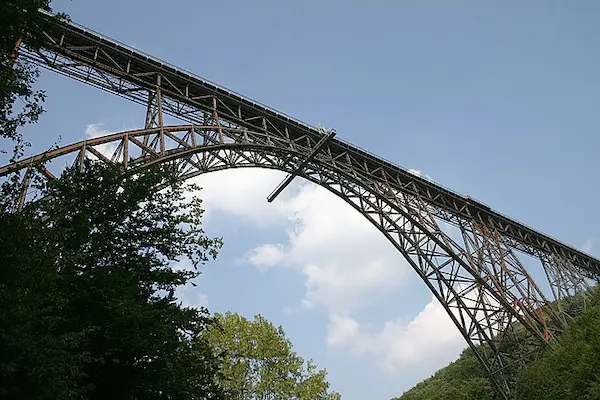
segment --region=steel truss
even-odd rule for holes
[[[582,276],[574,265],[563,256],[558,254],[553,254],[540,257],[542,263],[552,291],[553,296],[556,300],[556,308],[561,312],[563,317],[569,319],[573,314],[577,315],[588,305],[589,301],[590,288],[592,287],[592,282],[584,276]]]
[[[506,399],[513,396],[512,371],[544,345],[554,345],[556,331],[563,329],[568,321],[562,309],[550,303],[519,260],[516,251],[537,257],[546,273],[555,301],[589,289],[589,279],[600,277],[600,261],[499,214],[485,206],[418,177],[399,167],[337,139],[324,141],[318,131],[290,118],[125,47],[75,25],[62,23],[47,33],[47,48],[37,53],[25,52],[26,56],[46,67],[146,105],[145,129],[118,133],[84,141],[50,151],[0,168],[0,177],[24,169],[23,190],[15,205],[18,209],[24,205],[32,169],[37,168],[49,179],[55,177],[42,163],[60,157],[75,156],[73,162],[82,166],[86,156],[111,164],[117,164],[134,173],[157,163],[173,163],[182,181],[207,172],[240,167],[258,167],[281,170],[319,184],[343,199],[373,223],[403,256],[439,301]],[[192,123],[184,126],[164,126],[164,114],[173,115]],[[448,226],[456,227],[459,235],[454,238]]]
[[[218,125],[157,127],[114,134],[88,140],[48,152],[0,169],[0,175],[35,165],[43,171],[47,171],[40,162],[75,154],[74,163],[81,165],[87,156],[106,163],[119,164],[135,173],[155,163],[174,162],[181,179],[188,179],[203,173],[238,167],[262,167],[294,173],[326,188],[340,197],[370,220],[407,260],[448,312],[453,321],[501,390],[509,397],[511,382],[506,382],[507,372],[520,358],[539,347],[540,343],[552,343],[550,331],[541,312],[543,306],[550,313],[555,313],[508,246],[502,242],[498,233],[492,233],[480,223],[464,223],[461,227],[464,239],[462,246],[440,227],[428,203],[419,197],[404,193],[387,184],[359,173],[345,160],[335,159],[325,148],[307,163],[306,159],[320,138],[308,138],[304,141],[284,141],[264,133]],[[526,341],[507,343],[508,333],[520,325],[529,333]],[[98,149],[111,144],[114,149],[110,155]],[[24,187],[31,173],[27,172]],[[49,171],[44,176],[53,176]]]

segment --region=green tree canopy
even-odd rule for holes
[[[477,358],[470,348],[464,350],[458,359],[454,362],[436,372],[433,376],[419,383],[411,389],[399,397],[391,400],[500,400],[500,396],[497,396]]]
[[[537,400],[541,399],[550,400],[593,400],[600,399],[600,292],[597,288],[592,296],[591,307],[573,321],[561,337],[559,347],[552,351],[546,351],[544,357],[528,365],[526,369],[520,374],[518,384],[518,398],[524,400]]]
[[[41,188],[42,199],[27,206],[21,213],[10,213],[11,200],[9,195],[0,197],[0,380],[0,399],[203,399],[224,398],[217,381],[220,365],[201,333],[212,323],[207,310],[182,307],[174,296],[175,289],[197,276],[197,272],[172,270],[171,261],[186,257],[197,267],[216,255],[221,241],[206,237],[201,228],[202,209],[199,199],[182,201],[185,187],[171,178],[166,168],[156,167],[136,176],[122,177],[121,169],[87,161],[84,170],[69,169],[58,179]],[[165,185],[164,191],[156,192],[157,185]],[[5,194],[12,192],[5,184]]]
[[[554,349],[547,347],[539,359],[530,361],[523,369],[515,371],[516,391],[516,398],[522,400],[580,399],[585,400],[600,399],[600,341],[597,336],[600,331],[600,291],[596,288],[589,293],[582,294],[563,300],[562,307],[570,312],[575,318],[559,339],[559,347]],[[456,361],[438,371],[431,377],[419,383],[396,399],[399,400],[442,400],[461,399],[465,400],[500,399],[500,395],[495,391],[483,369],[470,349],[466,349]]]
[[[29,123],[36,122],[43,111],[42,104],[45,98],[45,93],[40,90],[34,90],[33,85],[37,78],[39,72],[37,67],[26,59],[17,56],[19,47],[26,43],[31,50],[38,50],[43,38],[43,29],[52,20],[39,13],[38,9],[51,11],[49,0],[2,0],[0,4],[0,137],[14,141],[16,145],[15,156],[19,156],[25,143],[18,129]],[[59,14],[59,18],[66,18],[65,14]]]
[[[342,397],[337,393],[326,393],[329,385],[326,379],[326,369],[318,370],[312,360],[306,362],[292,350],[292,344],[281,327],[277,328],[263,317],[258,315],[251,321],[238,314],[228,312],[224,315],[215,314],[217,323],[202,335],[215,349],[218,353],[223,353],[225,358],[223,369],[223,385],[229,392],[232,399],[279,399],[284,400],[289,399],[308,400],[324,399],[338,400]]]

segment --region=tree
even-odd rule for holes
[[[559,339],[559,346],[555,349],[547,347],[538,359],[528,359],[524,368],[515,370],[513,378],[518,384],[515,391],[517,399],[526,400],[581,399],[585,400],[600,399],[600,342],[597,338],[600,330],[600,290],[596,287],[589,292],[561,300],[563,309],[568,309],[574,319]],[[501,398],[499,393],[495,392],[474,354],[470,349],[465,349],[458,360],[439,370],[431,377],[419,383],[396,399],[405,400],[438,399],[436,400],[455,399],[474,400],[486,399],[493,400]]]
[[[518,382],[518,398],[523,400],[536,399],[576,399],[589,400],[600,399],[600,341],[597,336],[600,331],[600,291],[595,288],[592,298],[591,307],[573,321],[560,338],[559,347],[552,351],[547,351],[544,357],[528,365],[526,369],[520,374]]]
[[[10,213],[11,203],[10,196],[0,197],[0,382],[0,398],[39,399],[202,399],[225,398],[217,380],[221,364],[201,333],[212,323],[207,310],[181,307],[174,295],[176,289],[198,275],[195,271],[175,271],[169,266],[172,261],[185,257],[196,267],[215,257],[221,244],[220,239],[207,238],[201,228],[202,205],[197,198],[183,200],[184,186],[172,178],[166,167],[155,167],[137,175],[123,177],[120,167],[103,165],[87,160],[82,171],[70,168],[58,179],[40,187],[41,199],[28,205],[21,213]],[[12,193],[7,183],[3,193]],[[166,187],[160,192],[155,189],[160,186]]]
[[[50,0],[3,0],[0,4],[0,138],[9,139],[15,141],[14,157],[19,156],[26,144],[18,129],[27,124],[36,122],[43,111],[42,104],[45,98],[45,93],[32,87],[39,74],[38,68],[27,60],[17,56],[19,49],[24,42],[32,50],[38,50],[43,40],[43,29],[53,20],[38,12],[38,8],[51,12]],[[56,18],[66,18],[65,14],[60,14]]]
[[[501,398],[495,392],[485,372],[481,367],[472,349],[468,348],[463,351],[458,359],[438,371],[431,377],[419,383],[399,397],[395,400],[496,400]]]
[[[281,327],[277,328],[259,314],[251,321],[238,314],[228,312],[224,315],[215,314],[217,323],[204,332],[203,337],[220,353],[224,354],[225,359],[223,367],[223,385],[228,391],[232,399],[244,400],[249,399],[297,399],[302,400],[324,399],[338,400],[342,397],[337,393],[326,393],[329,385],[325,379],[327,370],[318,370],[311,359],[307,363],[292,350],[292,345]]]

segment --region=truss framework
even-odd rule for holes
[[[555,344],[554,332],[564,328],[568,321],[563,312],[548,301],[516,255],[517,250],[538,257],[547,275],[554,299],[560,300],[569,295],[581,293],[589,288],[589,279],[600,277],[600,261],[492,211],[489,207],[456,194],[340,140],[323,141],[322,135],[306,125],[227,91],[72,24],[57,24],[55,31],[47,32],[47,48],[37,53],[25,52],[27,57],[51,69],[146,105],[145,128],[87,140],[44,153],[0,168],[0,176],[25,169],[21,194],[15,205],[18,210],[25,204],[30,177],[35,167],[51,180],[54,176],[43,163],[58,157],[75,156],[73,162],[82,166],[86,156],[120,166],[134,173],[157,163],[172,163],[183,180],[208,172],[241,167],[260,167],[286,171],[320,185],[342,198],[374,224],[404,257],[441,304],[505,397],[512,397],[511,371],[542,346]],[[164,125],[164,114],[175,115],[193,124],[173,127]],[[461,238],[453,238],[440,222],[447,222],[459,229]]]
[[[54,176],[42,163],[58,157],[75,156],[73,162],[81,166],[86,156],[106,163],[118,164],[134,173],[157,163],[173,162],[182,180],[204,173],[238,167],[262,167],[294,173],[326,188],[342,198],[374,224],[406,259],[443,306],[467,342],[505,395],[510,396],[511,382],[507,381],[508,373],[522,357],[545,343],[552,344],[552,332],[541,313],[542,306],[550,313],[555,313],[509,247],[501,239],[499,233],[479,222],[461,226],[464,242],[458,242],[442,229],[429,204],[420,197],[411,195],[356,171],[347,159],[338,159],[324,148],[307,162],[307,156],[313,154],[320,138],[307,137],[301,141],[285,140],[243,128],[215,125],[159,126],[109,135],[76,143],[0,168],[0,176],[26,168],[23,184],[24,193],[33,167],[40,169],[50,180]],[[522,344],[508,343],[508,332],[516,326],[522,326],[530,335]],[[25,201],[24,195],[18,202],[21,207]]]
[[[581,312],[581,307],[585,308],[589,302],[589,298],[590,288],[594,285],[591,281],[579,273],[578,269],[570,262],[560,254],[551,254],[540,258],[552,291],[552,295],[556,300],[556,308],[562,315],[563,320],[569,320],[570,316]],[[573,301],[576,297],[581,298]]]
[[[42,50],[35,52],[22,47],[21,56],[26,57],[44,67],[146,106],[149,101],[149,91],[155,104],[160,99],[163,114],[169,114],[194,125],[218,125],[244,128],[257,132],[263,132],[273,139],[298,141],[320,136],[319,130],[286,115],[134,49],[76,24],[53,20],[45,34],[46,42]],[[420,197],[432,205],[431,211],[435,216],[458,226],[461,221],[469,221],[475,218],[498,231],[509,246],[536,257],[549,253],[560,254],[583,274],[591,278],[600,275],[600,261],[586,254],[490,209],[487,205],[456,193],[415,175],[409,171],[340,139],[332,139],[326,148],[337,159],[348,160],[352,168],[373,178],[387,183],[404,192]],[[159,126],[161,117],[157,115],[147,118],[146,126]]]

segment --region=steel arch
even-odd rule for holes
[[[92,156],[104,162],[120,164],[124,170],[135,172],[156,163],[173,163],[182,180],[206,172],[235,167],[261,167],[295,172],[302,165],[299,175],[334,192],[370,220],[407,260],[440,302],[506,398],[511,398],[510,369],[525,356],[544,344],[554,344],[554,331],[565,327],[568,319],[547,300],[516,255],[517,251],[538,258],[556,300],[587,290],[590,279],[600,278],[600,261],[578,250],[497,212],[482,203],[435,184],[350,143],[336,138],[318,150],[319,132],[307,124],[76,24],[50,19],[45,31],[43,47],[33,52],[25,46],[19,55],[39,65],[117,95],[147,106],[145,129],[119,133],[70,145],[0,168],[0,177],[25,168],[21,194],[14,207],[18,209],[24,205],[32,169],[39,169],[49,180],[55,177],[41,162],[75,154],[80,165],[85,157]],[[164,127],[163,113],[196,125]],[[450,224],[459,230],[461,238],[453,240],[440,223]],[[522,331],[516,343],[514,329]],[[308,163],[310,154],[317,156]],[[113,148],[102,150],[103,145]]]
[[[511,385],[508,372],[521,357],[545,343],[552,343],[551,328],[546,323],[541,311],[556,315],[541,292],[519,262],[507,263],[506,259],[516,259],[511,249],[499,239],[500,235],[480,221],[461,222],[460,228],[464,238],[464,244],[457,243],[439,225],[429,203],[417,195],[405,193],[383,179],[374,179],[335,161],[334,156],[326,151],[319,153],[310,163],[305,161],[318,139],[308,137],[301,143],[274,138],[265,133],[236,127],[187,125],[170,127],[162,126],[113,134],[84,141],[43,153],[1,168],[0,176],[24,169],[38,168],[51,180],[54,175],[42,164],[53,159],[76,154],[75,162],[81,165],[84,158],[92,156],[106,163],[116,163],[135,174],[156,163],[172,163],[182,180],[206,173],[230,168],[259,167],[291,172],[303,163],[307,165],[298,175],[325,188],[338,196],[368,219],[392,244],[403,256],[441,304],[505,397],[511,396]],[[511,342],[511,332],[517,326],[523,326],[529,335],[517,343]],[[112,149],[98,150],[103,145],[112,145]]]

